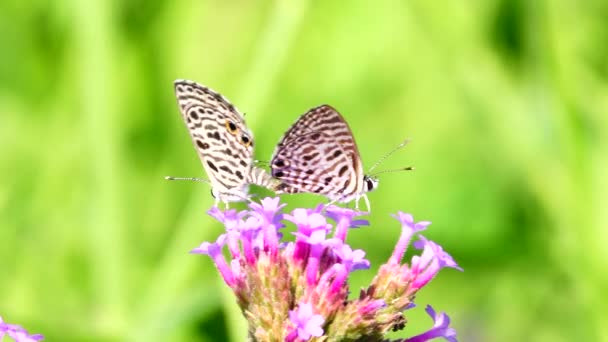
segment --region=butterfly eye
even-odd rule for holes
[[[251,145],[252,145],[252,141],[248,136],[244,135],[241,137],[241,141],[243,145],[247,147]]]
[[[232,134],[236,134],[237,132],[237,127],[232,121],[226,120],[226,121],[225,125],[227,130]]]
[[[367,191],[371,191],[373,189],[374,185],[372,181],[373,180],[367,179],[366,178]]]

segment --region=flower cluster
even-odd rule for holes
[[[43,336],[39,334],[34,334],[30,335],[25,329],[18,325],[5,323],[0,316],[0,341],[2,341],[4,336],[7,335],[17,342],[32,342],[39,341],[43,340]]]
[[[284,214],[278,198],[265,198],[259,203],[250,203],[250,210],[239,212],[232,210],[222,211],[215,207],[208,211],[210,215],[224,224],[227,231],[211,243],[205,242],[191,252],[210,256],[227,284],[235,293],[239,305],[249,324],[249,339],[256,341],[323,341],[327,340],[354,341],[386,341],[387,332],[404,329],[406,321],[404,311],[413,307],[415,294],[430,281],[444,267],[460,269],[451,257],[437,244],[421,236],[413,245],[423,253],[413,257],[410,263],[402,263],[403,256],[413,237],[428,226],[430,222],[415,223],[411,215],[399,212],[396,216],[402,227],[401,236],[388,262],[382,265],[369,287],[362,290],[357,298],[349,300],[348,276],[352,272],[371,267],[362,249],[353,250],[346,242],[349,229],[367,225],[368,221],[356,219],[363,213],[335,206],[319,206],[313,209],[295,209],[289,214]],[[436,314],[432,307],[428,306],[426,310],[436,324],[428,331],[401,341],[420,342],[442,337],[451,342],[456,342],[456,333],[449,325],[449,317],[444,313]],[[295,242],[282,242],[281,230],[286,220],[296,225]],[[228,248],[230,259],[224,257],[223,246]],[[327,223],[330,218],[336,225]]]

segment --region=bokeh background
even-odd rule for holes
[[[422,309],[426,303],[450,314],[461,341],[608,341],[608,249],[608,142],[608,6],[605,1],[515,0],[469,1],[206,1],[8,0],[0,4],[0,314],[5,320],[44,334],[47,341],[243,341],[246,323],[209,259],[187,253],[202,241],[214,239],[223,229],[204,213],[214,203],[205,184],[164,181],[163,176],[205,176],[174,101],[172,82],[178,78],[194,79],[224,94],[243,111],[256,139],[256,158],[267,161],[283,132],[307,109],[327,102],[340,110],[352,126],[364,163],[368,167],[406,137],[413,139],[408,147],[391,157],[380,169],[414,165],[416,171],[382,175],[379,189],[369,196],[372,202],[371,227],[350,234],[352,246],[366,249],[373,270],[356,273],[352,281],[353,291],[369,282],[378,266],[388,257],[399,233],[398,223],[388,215],[399,210],[413,213],[416,219],[434,221],[426,234],[444,246],[466,271],[445,270],[417,297],[418,309],[410,312],[407,330],[394,336],[412,336],[432,324]],[[310,195],[284,196],[290,208],[315,205],[324,199]]]

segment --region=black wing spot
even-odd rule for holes
[[[251,140],[248,136],[244,135],[241,138],[242,143],[246,146],[249,146],[251,144]]]
[[[333,154],[334,158],[335,158],[339,157],[342,153],[342,151],[340,150],[336,150]]]
[[[213,170],[216,172],[218,172],[218,168],[210,161],[207,161],[208,166]]]
[[[225,165],[221,165],[219,169],[226,172],[230,174],[233,174],[232,170],[226,166]]]
[[[237,132],[237,126],[231,121],[227,120],[225,125],[229,132],[229,133],[234,134],[238,133]]]
[[[324,183],[326,186],[330,184],[330,183],[333,179],[333,177],[329,176],[331,177],[326,177],[324,181]]]
[[[200,108],[198,110],[198,114],[202,116],[202,115],[206,114],[205,113],[204,109]]]
[[[209,144],[201,141],[200,140],[196,140],[196,143],[198,147],[204,150],[208,149],[209,148]]]
[[[234,174],[240,179],[243,180],[244,178],[244,177],[240,171],[236,171]]]
[[[215,139],[219,141],[221,141],[221,139],[220,135],[218,131],[213,132],[215,133],[207,133],[207,137]]]
[[[195,120],[198,120],[199,118],[199,117],[196,111],[195,110],[191,110],[193,111],[190,111],[190,117]]]
[[[347,166],[342,166],[339,171],[338,174],[339,177],[341,177],[347,172],[348,168]]]
[[[285,164],[284,160],[280,159],[279,159],[275,161],[275,166],[279,168],[281,168],[285,166]]]
[[[247,167],[248,164],[243,160],[240,160],[239,163],[241,166],[246,167]]]
[[[309,169],[307,171],[306,169],[306,174],[311,175],[315,172],[313,171],[315,170]]]
[[[227,148],[226,147],[225,153],[226,155],[231,156],[232,156],[232,152],[231,149]]]
[[[315,158],[320,154],[318,153],[312,153],[314,154],[304,155],[302,158],[306,161],[310,161]]]
[[[280,171],[273,172],[273,176],[279,178],[283,177],[284,176],[284,172],[279,170]]]
[[[312,139],[310,140],[318,140],[321,136],[321,134],[319,133],[315,133],[313,134],[312,134],[310,138]]]

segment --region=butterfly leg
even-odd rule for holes
[[[325,206],[325,208],[329,207],[329,206],[334,204],[340,200],[341,198],[339,197],[337,198],[336,198],[332,200],[329,201]]]
[[[359,211],[359,201],[362,197],[363,198],[366,204],[367,212],[371,212],[371,208],[369,200],[366,194],[364,192],[363,194],[359,194],[355,195],[355,200],[354,198],[355,206],[355,210]]]
[[[367,209],[368,214],[370,211],[371,213],[371,207],[370,202],[366,194],[363,194],[362,196],[365,201]]]
[[[220,199],[218,194],[212,188],[211,191],[211,195],[214,199],[214,207],[220,208],[219,207]]]

